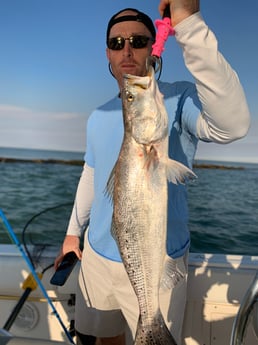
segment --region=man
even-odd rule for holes
[[[124,334],[128,325],[130,330],[127,344],[131,344],[135,334],[138,318],[138,303],[122,263],[117,246],[110,232],[112,213],[112,205],[104,193],[107,181],[118,156],[123,136],[123,121],[120,98],[118,94],[114,99],[96,110],[89,119],[87,127],[87,151],[85,157],[85,164],[79,184],[70,222],[60,255],[56,258],[56,268],[66,252],[74,251],[81,260],[78,292],[76,296],[76,309],[75,326],[78,333],[78,344],[85,344],[83,335],[92,335],[101,339],[101,344],[109,344],[120,345],[125,344]],[[169,118],[169,156],[191,167],[199,140],[227,143],[245,136],[249,126],[249,113],[244,94],[236,74],[218,51],[216,39],[203,20],[199,12],[199,1],[183,0],[161,0],[159,7],[161,17],[166,6],[170,6],[171,20],[176,33],[175,38],[182,48],[186,66],[195,78],[196,85],[188,82],[180,82],[171,84],[159,82],[160,91],[164,94],[164,99]],[[155,37],[155,30],[149,17],[135,9],[126,9],[119,12],[110,19],[107,30],[107,55],[111,72],[118,82],[119,93],[123,86],[123,74],[128,73],[143,77],[146,73],[146,58],[150,55]],[[161,309],[167,325],[177,342],[181,345],[181,334],[183,319],[183,312],[186,300],[187,256],[189,245],[188,216],[185,186],[176,186],[169,183],[167,253],[176,260],[178,268],[184,275],[175,287],[160,295]],[[90,225],[85,240],[83,254],[79,248],[80,236],[90,216]]]

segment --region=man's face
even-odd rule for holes
[[[114,50],[107,48],[106,51],[107,57],[111,65],[112,71],[118,82],[120,89],[122,88],[123,79],[123,75],[127,73],[135,75],[142,76],[146,75],[146,58],[150,55],[152,48],[153,41],[149,40],[147,46],[143,48],[132,48],[128,40],[126,40],[125,43],[124,48],[120,50]],[[134,21],[124,21],[116,24],[111,28],[109,38],[116,37],[121,36],[119,37],[128,38],[137,35],[141,35],[151,37],[151,34],[148,29],[143,23]],[[125,11],[118,16],[131,15],[135,15],[135,13],[131,11]]]

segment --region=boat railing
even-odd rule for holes
[[[254,313],[253,322],[254,329],[258,338],[258,310],[257,306],[258,298],[258,270],[241,303],[233,324],[231,336],[230,345],[243,345],[244,341],[245,333],[250,316],[252,312]]]

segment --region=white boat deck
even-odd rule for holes
[[[234,319],[238,311],[240,304],[258,269],[258,257],[209,254],[197,254],[191,253],[189,261],[189,282],[187,304],[184,326],[184,345],[229,345],[231,332]],[[49,339],[59,341],[68,341],[60,325],[39,288],[30,295],[10,330],[12,334],[22,337]],[[3,327],[12,310],[23,293],[22,284],[30,272],[18,249],[12,245],[0,245],[0,270],[1,274],[0,285],[0,328]],[[73,318],[74,308],[72,297],[75,293],[76,276],[79,269],[79,262],[63,287],[56,287],[48,283],[53,273],[53,268],[46,271],[43,277],[42,281],[65,325],[69,328],[70,322]],[[257,345],[258,340],[251,322],[248,327],[246,337],[246,345]],[[44,254],[42,262],[43,268],[52,263],[56,252]]]

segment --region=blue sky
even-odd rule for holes
[[[159,1],[136,0],[124,1],[104,0],[100,2],[83,0],[0,0],[0,147],[17,147],[81,151],[85,151],[85,131],[87,119],[91,111],[117,93],[116,81],[108,74],[105,50],[105,33],[108,20],[116,12],[125,7],[136,7],[148,13],[154,20],[159,18],[158,7]],[[238,73],[245,90],[252,117],[252,124],[247,137],[230,145],[201,144],[196,158],[236,161],[245,161],[258,162],[258,41],[257,0],[247,0],[243,2],[232,0],[221,1],[213,0],[203,1],[201,3],[201,11],[205,20],[217,36],[220,50]],[[169,38],[163,55],[164,63],[162,80],[172,82],[176,80],[193,80],[184,65],[180,49],[173,38]]]

